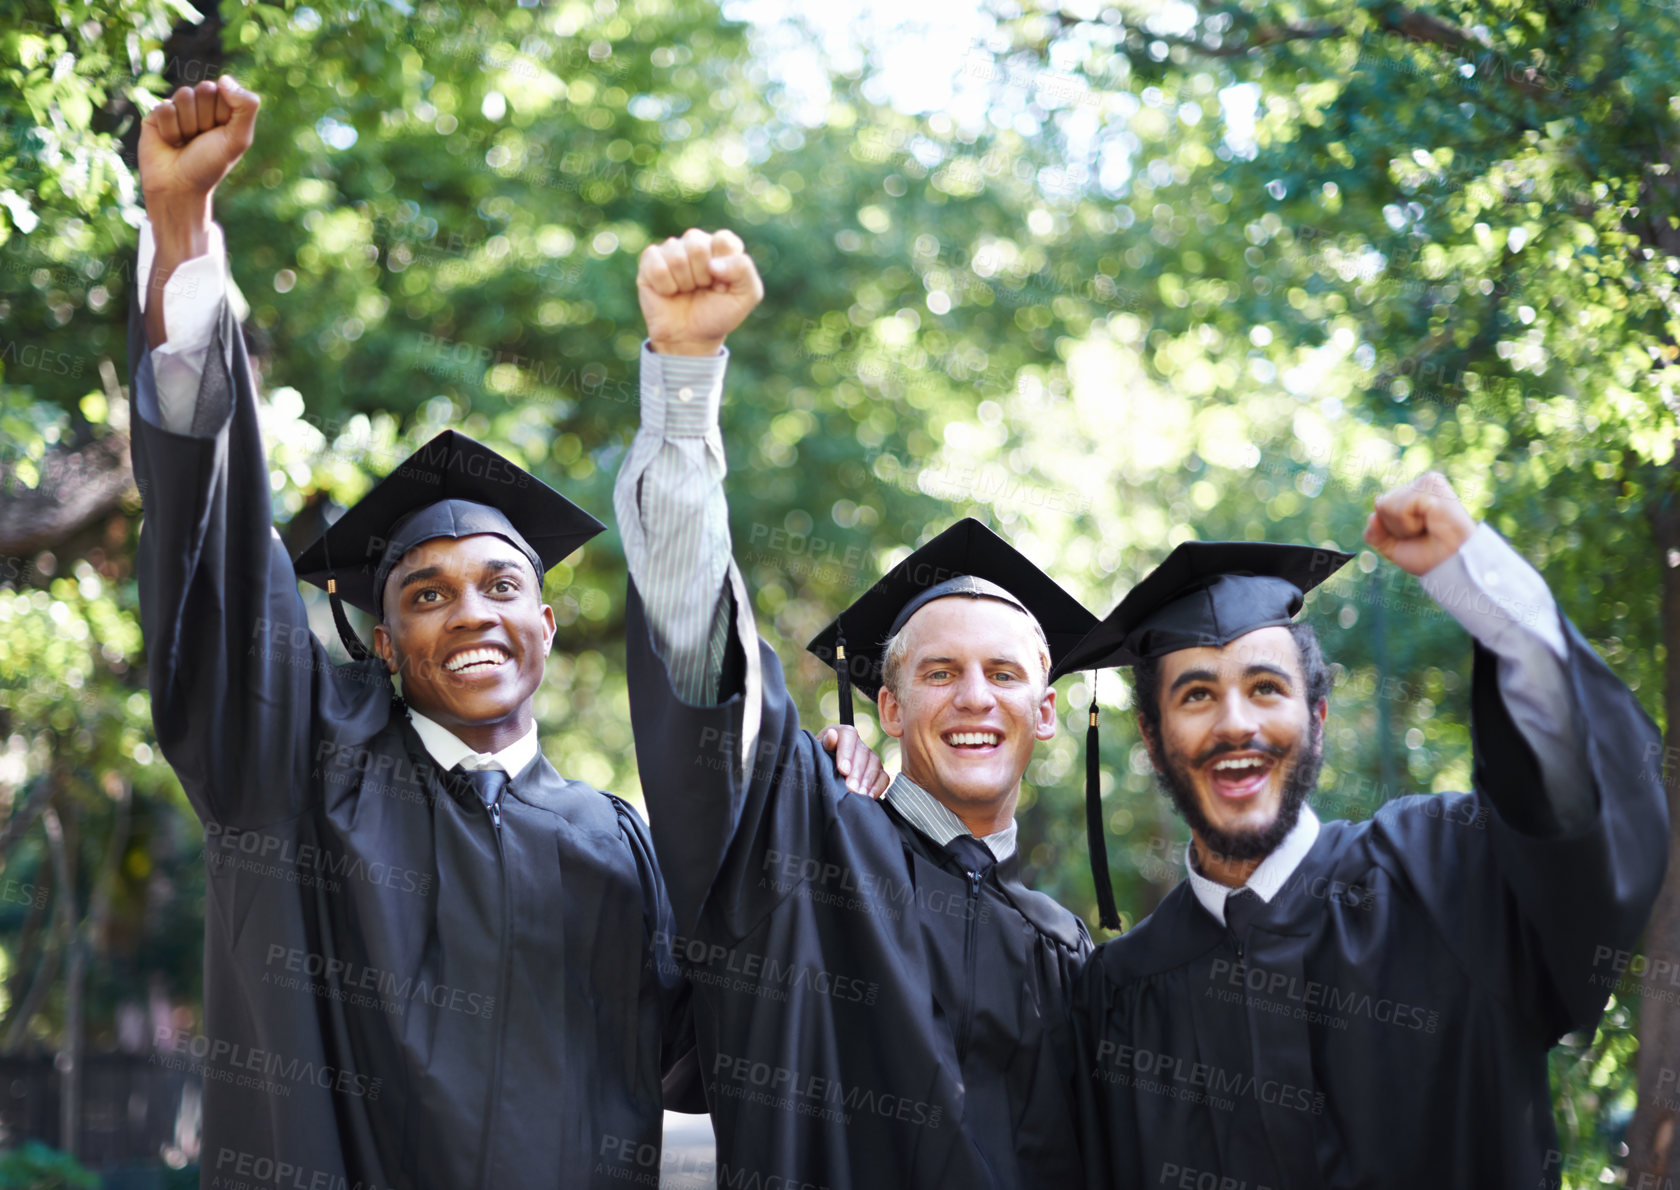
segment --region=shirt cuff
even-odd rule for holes
[[[169,336],[165,344],[155,351],[181,353],[209,347],[221,299],[225,296],[226,256],[224,236],[219,224],[211,224],[207,252],[179,264],[163,288],[165,322]],[[149,219],[142,219],[136,280],[141,312],[145,312],[150,294],[150,275],[155,256],[155,240]]]
[[[1455,554],[1419,578],[1424,590],[1486,648],[1500,653],[1500,644],[1513,631],[1525,632],[1542,641],[1560,662],[1567,660],[1568,652],[1557,606],[1541,575],[1486,523],[1480,524]]]
[[[703,357],[659,354],[644,340],[641,353],[640,370],[641,428],[667,438],[705,438],[718,429],[722,387],[729,357],[728,349],[723,347],[715,357]]]

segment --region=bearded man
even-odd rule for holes
[[[1475,639],[1472,699],[1475,758],[1472,792],[1396,798],[1365,822],[1319,821],[1306,803],[1318,780],[1331,680],[1310,625],[1292,622],[1306,593],[1348,560],[1346,553],[1259,543],[1186,543],[1142,581],[1064,666],[1132,665],[1139,725],[1161,784],[1191,828],[1187,877],[1136,930],[1096,950],[1076,989],[1074,1015],[1082,1062],[1080,1125],[1089,1187],[1556,1187],[1560,1166],[1547,1077],[1547,1051],[1567,1032],[1594,1028],[1615,979],[1614,959],[1642,930],[1665,872],[1668,831],[1657,728],[1558,609],[1540,577],[1487,526],[1477,526],[1442,477],[1433,473],[1379,498],[1366,530],[1367,543],[1411,574]]]

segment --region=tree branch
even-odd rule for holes
[[[1264,47],[1293,41],[1329,39],[1345,35],[1346,29],[1341,25],[1284,25],[1258,28],[1251,39],[1242,43],[1214,46],[1193,39],[1174,37],[1148,37],[1150,41],[1161,41],[1170,46],[1181,47],[1204,56],[1214,58],[1238,58]]]
[[[1396,34],[1416,43],[1435,46],[1466,57],[1485,59],[1477,65],[1480,74],[1488,56],[1495,57],[1495,65],[1504,60],[1499,52],[1483,44],[1471,34],[1434,16],[1397,4],[1376,10],[1375,14],[1380,30]],[[1149,41],[1160,41],[1212,58],[1237,58],[1267,47],[1298,41],[1327,40],[1347,35],[1347,26],[1339,24],[1287,24],[1257,27],[1246,41],[1213,47],[1192,38],[1148,37]],[[1541,71],[1529,64],[1510,63],[1504,71],[1494,70],[1488,77],[1501,77],[1518,91],[1534,97],[1548,96],[1556,87],[1548,87]]]
[[[1473,52],[1488,49],[1470,35],[1436,17],[1399,6],[1391,6],[1377,11],[1378,25],[1386,31],[1398,33],[1411,40],[1437,45],[1460,52]]]
[[[74,450],[50,452],[40,465],[40,482],[33,487],[6,483],[12,476],[0,468],[0,553],[21,556],[61,542],[89,523],[115,512],[134,486],[127,433],[110,433]]]

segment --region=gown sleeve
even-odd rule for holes
[[[744,581],[732,558],[723,482],[727,471],[717,420],[726,358],[661,357],[644,346],[641,368],[642,423],[615,485],[615,502],[630,575],[626,633],[632,718],[643,788],[662,870],[671,894],[679,938],[691,936],[706,908],[732,937],[740,938],[809,871],[802,865],[820,850],[828,803],[812,736],[801,730],[775,654],[758,637]]]
[[[670,904],[647,826],[633,808],[617,797],[611,799],[618,816],[621,830],[635,861],[642,897],[647,968],[651,977],[643,980],[644,993],[658,996],[661,1039],[660,1065],[664,1106],[669,1110],[695,1114],[706,1112],[691,1001],[691,987],[673,956],[674,926]]]
[[[741,634],[740,622],[753,623],[731,597],[731,628],[716,703],[698,704],[682,699],[657,651],[633,580],[628,599],[627,640],[632,722],[651,827],[671,896],[679,938],[691,935],[706,909],[734,940],[746,936],[763,916],[820,868],[823,839],[845,785],[825,778],[833,768],[812,734],[802,730],[777,657],[763,640]]]
[[[128,346],[136,417],[132,429],[133,466],[145,514],[138,547],[139,591],[153,718],[158,741],[196,811],[207,825],[244,829],[280,822],[301,814],[311,786],[311,723],[317,685],[333,672],[327,656],[309,628],[290,559],[271,521],[269,472],[258,425],[254,383],[242,335],[226,297],[222,297],[189,428],[179,433],[165,428],[139,306],[131,308]],[[380,677],[364,666],[363,679]]]
[[[1076,1107],[1075,1131],[1079,1138],[1085,1190],[1109,1190],[1116,1186],[1144,1185],[1142,1172],[1136,1168],[1138,1155],[1145,1151],[1134,1111],[1115,1108],[1104,1091],[1103,1075],[1115,1069],[1110,1061],[1104,1070],[1104,1059],[1118,1051],[1116,1047],[1133,1045],[1130,1014],[1115,1006],[1126,994],[1113,986],[1100,959],[1086,962],[1074,980],[1070,1003],[1071,1032],[1075,1065],[1071,1072],[1069,1099]]]
[[[1473,667],[1474,788],[1471,794],[1402,798],[1379,811],[1374,826],[1378,859],[1416,894],[1461,965],[1493,993],[1525,1015],[1548,1044],[1566,1032],[1595,1025],[1615,981],[1614,957],[1632,946],[1644,926],[1665,873],[1669,833],[1658,730],[1634,697],[1568,621],[1559,615],[1569,650],[1565,661],[1571,717],[1587,789],[1549,791],[1540,761],[1516,724],[1499,689],[1497,656],[1477,643]],[[1567,824],[1557,811],[1560,794],[1589,808]]]
[[[1584,754],[1574,729],[1566,665],[1569,649],[1558,608],[1541,575],[1486,523],[1479,525],[1457,553],[1419,578],[1424,590],[1497,658],[1499,694],[1510,717],[1540,764],[1545,804],[1535,808],[1555,815],[1557,829],[1577,830],[1592,816],[1592,781],[1585,768]]]

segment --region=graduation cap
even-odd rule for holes
[[[853,723],[852,685],[874,700],[882,686],[882,657],[887,643],[927,603],[950,596],[992,599],[1014,606],[1034,617],[1044,631],[1053,666],[1095,626],[1095,616],[998,535],[973,518],[963,518],[908,556],[878,581],[809,643],[808,650],[836,669],[839,686],[841,721]]]
[[[1184,542],[1123,598],[1119,605],[1071,651],[1058,672],[1131,665],[1189,647],[1222,647],[1258,628],[1289,625],[1304,604],[1304,596],[1346,564],[1354,555],[1337,550],[1262,542]],[[1118,929],[1102,833],[1094,693],[1087,737],[1087,826],[1092,865],[1104,927]]]
[[[409,550],[429,540],[491,534],[506,540],[528,558],[539,577],[605,528],[601,522],[511,461],[461,433],[446,430],[428,442],[381,480],[293,562],[299,577],[327,590],[340,637],[354,659],[362,660],[372,655],[352,629],[341,605],[344,601],[380,619],[382,592],[391,570]]]

